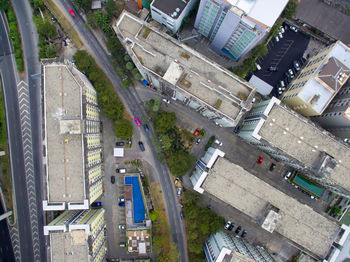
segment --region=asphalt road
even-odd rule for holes
[[[132,88],[125,90],[120,86],[121,80],[114,70],[107,53],[92,32],[85,28],[85,22],[80,14],[75,9],[71,2],[66,0],[61,0],[56,2],[66,17],[73,25],[83,41],[85,46],[95,59],[98,64],[110,79],[124,104],[132,115],[141,118],[145,118],[144,110],[140,104],[140,100],[137,96],[135,90]],[[170,227],[172,231],[172,239],[178,246],[181,261],[188,261],[187,251],[185,247],[186,243],[184,236],[184,227],[178,211],[177,204],[176,193],[172,183],[168,169],[157,160],[157,154],[153,148],[151,141],[151,133],[145,133],[143,129],[137,129],[136,132],[140,132],[139,136],[147,148],[150,148],[147,158],[154,160],[150,163],[153,167],[156,180],[160,181],[167,209],[167,213]],[[68,8],[72,8],[75,12],[78,15],[73,19],[68,12]]]
[[[0,221],[0,240],[1,238],[0,247],[0,261],[3,261],[14,262],[15,260],[13,252],[11,240],[10,238],[7,223],[5,218],[4,220]],[[4,212],[1,199],[0,200],[0,214],[1,216]]]

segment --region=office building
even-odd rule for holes
[[[294,112],[285,106],[280,105],[280,100],[273,97],[272,99],[255,104],[253,108],[246,116],[240,131],[239,136],[269,154],[274,158],[281,161],[302,173],[319,184],[342,196],[350,197],[350,180],[348,179],[350,164],[350,148],[343,142],[335,137],[325,130],[319,127],[304,117]]]
[[[237,61],[254,47],[270,30],[277,19],[280,15],[287,4],[289,0],[282,0],[278,1],[270,0],[201,0],[195,22],[194,26],[200,34],[208,38],[211,42],[210,48],[220,55],[223,55]]]
[[[254,246],[248,242],[241,238],[236,237],[232,234],[228,234],[222,231],[220,231],[214,234],[211,234],[204,244],[204,249],[207,261],[210,262],[252,262],[256,261],[263,262],[271,262],[280,261],[270,254],[262,247],[258,247]]]
[[[151,15],[153,19],[167,27],[172,33],[176,33],[179,29],[182,24],[183,19],[186,17],[193,8],[197,0],[153,0],[151,4],[150,3],[151,9]]]
[[[106,247],[104,209],[91,209],[89,210],[67,210],[55,219],[48,225],[44,227],[44,235],[49,235],[50,241],[50,261],[53,262],[67,261],[74,262],[78,261],[99,262],[105,261]]]
[[[297,76],[290,84],[288,89],[284,94],[281,100],[294,110],[305,116],[314,116],[321,115],[335,96],[340,90],[349,77],[350,73],[350,48],[345,45],[342,42],[338,41],[337,42],[320,51],[309,59],[306,65]]]
[[[101,141],[99,111],[96,91],[86,77],[73,66],[68,63],[58,63],[51,60],[42,60],[43,94],[44,154],[44,168],[46,175],[46,198],[43,202],[43,210],[60,210],[87,209],[103,193],[102,188]]]
[[[315,211],[310,207],[302,203],[248,172],[241,167],[224,158],[224,153],[218,149],[210,148],[203,157],[197,164],[196,168],[191,177],[191,181],[196,191],[216,198],[238,210],[248,216],[265,230],[273,234],[276,232],[288,240],[294,246],[318,259],[321,259],[326,256],[333,242],[341,229],[335,221],[320,214]]]
[[[250,110],[255,93],[255,88],[244,80],[236,76],[229,71],[213,62],[187,46],[166,34],[160,32],[149,24],[134,16],[124,11],[120,16],[117,22],[112,25],[118,37],[130,56],[135,65],[142,75],[144,79],[143,83],[147,86],[158,90],[164,94],[196,111],[202,115],[213,121],[218,125],[226,127],[231,127],[235,126],[246,111]]]
[[[350,143],[350,85],[347,85],[342,88],[330,103],[322,115],[314,117],[313,120],[319,124],[324,128],[336,136],[342,139],[346,142]]]

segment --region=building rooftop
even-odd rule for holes
[[[64,261],[68,262],[85,261],[89,261],[90,258],[89,253],[89,248],[87,238],[88,237],[84,230],[75,230],[71,232],[50,232],[50,241],[51,261]]]
[[[242,107],[249,111],[255,92],[255,88],[244,80],[234,75],[229,71],[206,58],[186,45],[167,35],[159,32],[149,24],[141,20],[126,12],[123,12],[118,21],[113,26],[116,33],[124,39],[126,39],[132,57],[136,58],[142,65],[146,69],[155,73],[183,93],[187,93],[200,100],[213,108],[215,108],[231,120],[239,120],[242,114]],[[221,100],[220,104],[217,100]]]
[[[251,217],[258,222],[263,221],[265,217],[267,208],[271,205],[278,209],[281,217],[275,229],[280,234],[299,245],[303,247],[320,257],[324,257],[328,251],[339,230],[339,226],[334,222],[314,211],[311,207],[304,205],[251,174],[238,165],[236,165],[224,158],[218,158],[214,166],[209,172],[209,174],[204,182],[203,187],[207,192]]]
[[[191,0],[154,0],[151,4],[151,6],[156,8],[169,16],[175,19],[179,17],[182,12],[190,1]]]
[[[343,13],[335,8],[328,5],[322,1],[316,0],[301,0],[298,7],[295,17],[308,24],[316,28],[320,31],[325,33],[335,39],[340,40],[346,44],[350,44],[350,29],[348,25],[350,24],[350,16]]]
[[[328,132],[315,126],[307,121],[307,119],[280,105],[274,103],[266,120],[258,132],[258,134],[272,146],[278,148],[302,163],[308,168],[324,175],[322,179],[332,185],[339,185],[350,192],[350,186],[349,173],[350,167],[350,151],[349,147],[329,134]]]
[[[80,73],[73,67],[69,68],[67,65],[54,63],[43,64],[44,90],[44,97],[46,148],[47,179],[48,199],[51,202],[66,202],[83,201],[86,197],[85,187],[83,135],[82,96],[82,80],[79,80]]]

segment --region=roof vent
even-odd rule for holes
[[[176,12],[180,12],[180,8],[176,8],[175,10]]]

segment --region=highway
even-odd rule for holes
[[[113,84],[121,99],[126,107],[133,116],[137,116],[141,118],[146,118],[145,112],[140,104],[141,102],[134,88],[130,88],[126,90],[121,87],[121,80],[114,70],[108,55],[93,33],[85,28],[85,22],[81,15],[77,12],[71,2],[66,0],[61,0],[56,2],[61,11],[74,27],[79,34],[83,42],[85,47],[93,56],[98,64],[107,75]],[[143,129],[137,129],[136,132],[140,132],[139,136],[140,136],[146,147],[151,148],[150,155],[146,158],[152,160],[150,164],[153,165],[155,178],[160,182],[164,196],[167,212],[170,227],[172,231],[172,239],[178,246],[181,261],[189,261],[186,249],[186,240],[184,237],[184,226],[180,217],[179,211],[177,206],[178,202],[176,197],[176,193],[168,170],[166,166],[160,164],[157,158],[157,154],[152,145],[151,138],[151,134],[145,133]],[[76,18],[73,19],[68,12],[69,7],[73,9],[77,15]]]

